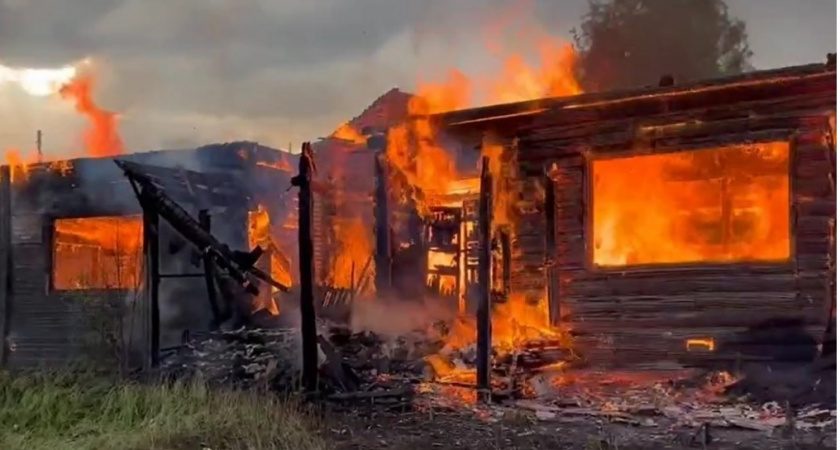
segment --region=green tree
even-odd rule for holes
[[[661,76],[672,75],[678,82],[709,78],[742,72],[749,69],[749,60],[752,55],[748,42],[745,23],[730,15],[725,0],[589,0],[589,8],[579,28],[572,31],[580,56],[578,70],[584,89],[591,92],[657,84]]]

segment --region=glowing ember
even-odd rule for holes
[[[698,151],[593,161],[593,203],[594,264],[602,266],[700,262],[727,262],[751,260],[784,260],[790,256],[789,207],[789,153],[787,143],[778,142],[747,147],[732,147]]]
[[[96,289],[138,289],[140,282],[142,251],[142,218],[135,216],[107,217],[57,219],[54,223],[53,288],[61,290]]]
[[[686,350],[690,351],[699,348],[708,351],[715,351],[715,343],[714,339],[708,338],[704,338],[702,339],[690,339],[686,340]]]

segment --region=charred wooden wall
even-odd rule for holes
[[[525,209],[517,228],[517,255],[514,265],[514,289],[540,295],[546,290],[546,216],[544,208],[529,208],[545,198],[538,186],[552,167],[554,208],[556,255],[552,261],[560,288],[560,320],[571,327],[581,351],[595,365],[659,365],[686,357],[686,338],[714,338],[718,341],[765,320],[782,317],[802,319],[816,338],[823,332],[833,293],[834,268],[832,249],[836,218],[836,191],[833,184],[837,152],[829,137],[836,104],[836,70],[834,65],[819,64],[765,72],[688,86],[556,99],[532,106],[520,105],[464,113],[444,118],[451,128],[480,128],[482,132],[510,137],[517,150]],[[686,264],[652,267],[601,269],[591,263],[591,161],[596,158],[706,149],[773,141],[790,142],[791,220],[792,258],[784,263],[718,264]]]
[[[1,226],[0,252],[9,263],[2,266],[10,280],[0,296],[4,304],[0,311],[0,367],[53,367],[69,363],[103,361],[119,362],[126,354],[112,354],[118,348],[105,346],[98,323],[107,320],[136,319],[124,307],[128,295],[135,291],[127,289],[99,289],[59,290],[53,285],[54,223],[56,219],[69,218],[140,215],[142,211],[128,182],[111,159],[71,161],[73,170],[61,174],[46,166],[31,166],[28,178],[10,183],[0,196],[8,207],[0,207],[3,222],[9,221],[11,227]],[[200,209],[209,209],[212,214],[224,214],[225,221],[218,221],[219,237],[235,248],[243,250],[247,247],[247,209],[250,205],[245,196],[229,189],[231,178],[212,177],[210,181],[196,179],[197,173],[179,169],[161,169],[154,177],[170,176],[192,186],[179,192],[170,192],[172,198],[193,213]],[[125,323],[100,325],[117,333],[113,338],[124,339],[121,350],[128,352],[145,345],[137,339],[145,334],[142,317],[128,330],[122,328]],[[191,265],[192,256],[189,251],[178,251],[184,262],[178,268]],[[161,259],[167,262],[162,269],[172,266],[174,258],[164,247]],[[177,233],[162,223],[164,235],[174,237]],[[105,309],[114,311],[115,317],[96,317]],[[203,289],[203,282],[199,279],[193,291]],[[237,222],[242,232],[230,231]],[[193,267],[191,272],[199,272],[201,267]],[[207,302],[201,302],[200,308],[207,308]],[[144,309],[143,304],[133,309]],[[165,240],[162,247],[170,242]]]
[[[7,324],[4,342],[6,357],[4,362],[13,367],[52,366],[81,360],[96,332],[91,325],[90,311],[85,308],[93,302],[118,304],[125,300],[128,290],[55,290],[52,285],[53,235],[53,221],[59,218],[139,214],[139,209],[116,203],[94,205],[87,196],[74,189],[72,176],[63,177],[42,168],[33,170],[26,181],[17,181],[11,186],[10,235],[10,263],[9,307],[4,318]],[[105,182],[99,187],[104,191],[110,190],[112,186]],[[130,199],[132,194],[126,183],[125,199]],[[121,195],[118,188],[113,194]]]

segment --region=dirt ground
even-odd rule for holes
[[[472,412],[424,412],[420,411],[398,412],[369,412],[329,413],[324,417],[322,429],[325,439],[339,450],[385,450],[469,449],[494,450],[568,449],[581,450],[672,449],[768,450],[821,449],[836,448],[835,434],[820,433],[802,434],[786,437],[754,431],[709,428],[707,445],[703,445],[702,430],[650,428],[635,427],[623,424],[605,423],[592,418],[569,421],[539,421],[525,414],[511,413],[498,417],[488,418]]]

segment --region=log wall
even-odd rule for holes
[[[718,340],[770,318],[801,318],[815,338],[820,338],[830,306],[834,276],[831,250],[835,233],[836,211],[835,171],[836,151],[830,137],[830,119],[836,108],[836,72],[834,66],[814,65],[750,76],[750,82],[706,82],[695,90],[684,87],[650,93],[605,96],[603,102],[589,93],[579,104],[572,98],[525,119],[520,117],[477,124],[484,132],[509,136],[516,146],[522,186],[522,212],[517,229],[513,290],[545,295],[547,258],[545,208],[536,207],[546,196],[540,190],[546,171],[551,171],[553,183],[555,246],[552,262],[559,280],[561,321],[570,327],[585,358],[598,366],[670,366],[687,355],[686,338],[714,338]],[[590,162],[595,158],[697,150],[781,140],[790,143],[791,219],[792,258],[783,263],[715,264],[680,264],[652,267],[598,268],[591,265],[590,230],[591,211]]]
[[[123,309],[128,295],[136,295],[125,289],[97,289],[59,290],[52,285],[54,220],[64,218],[141,215],[141,210],[130,185],[110,159],[95,160],[74,160],[76,172],[60,174],[41,167],[33,169],[27,180],[16,180],[0,198],[10,197],[9,207],[0,210],[10,226],[0,228],[4,234],[0,251],[11,262],[5,269],[11,279],[4,291],[4,304],[0,312],[0,320],[5,325],[0,336],[0,368],[54,367],[72,363],[126,363],[127,353],[114,354],[116,350],[142,352],[145,323],[142,319],[130,320],[144,308],[139,304],[135,312]],[[219,237],[241,251],[247,248],[247,224],[246,211],[249,203],[240,189],[231,189],[232,175],[223,173],[208,175],[176,169],[157,169],[151,176],[171,179],[173,184],[189,186],[179,190],[163,185],[164,189],[178,202],[194,214],[203,207],[228,220],[219,222]],[[180,251],[172,257],[164,246],[162,252],[171,264],[176,258],[184,262],[178,269],[188,268],[190,273],[200,271],[201,267],[193,267],[190,251]],[[175,308],[208,308],[206,300],[198,302],[185,301],[181,296]],[[124,339],[113,347],[104,338]],[[99,315],[110,310],[115,315],[108,317]],[[116,334],[103,337],[105,331]],[[194,319],[197,314],[187,314]]]

